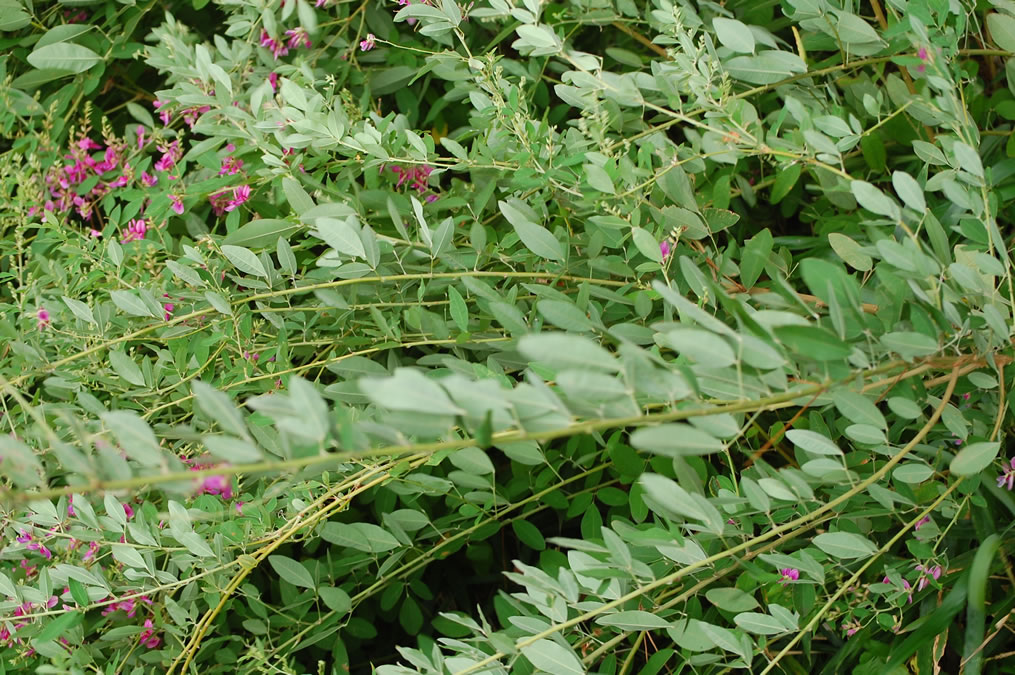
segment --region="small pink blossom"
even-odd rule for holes
[[[902,578],[902,585],[905,590],[909,591],[912,587],[908,580]],[[885,576],[882,583],[889,585],[892,583],[888,576]],[[908,593],[908,602],[911,603],[913,598],[912,593]]]
[[[73,495],[70,495],[68,500],[67,513],[69,517],[75,517],[76,513],[73,506]]]
[[[663,262],[671,255],[672,251],[670,243],[666,240],[663,240],[660,244],[660,253],[661,251]]]
[[[278,79],[278,74],[275,72],[271,72],[268,77],[268,82],[271,89],[273,93],[276,91]]]
[[[779,583],[784,584],[793,581],[799,581],[799,570],[792,568],[783,568],[779,570],[781,578]]]
[[[37,312],[36,319],[37,317],[37,326],[40,330],[44,329],[49,325],[50,321],[50,314],[44,307],[40,307]]]
[[[131,241],[144,240],[148,226],[144,218],[140,219],[130,220],[125,237],[121,241],[121,243],[127,243]]]
[[[914,526],[914,531],[919,530],[922,526],[927,524],[931,522],[930,516],[926,516],[918,520]]]
[[[151,187],[157,184],[158,180],[156,176],[150,174],[146,171],[142,171],[141,177],[141,181],[143,185],[147,187]]]
[[[307,48],[311,47],[311,41],[305,29],[301,27],[285,31],[285,34],[289,39],[287,44],[289,48],[296,48],[300,46]]]
[[[21,530],[19,535],[14,539],[19,543],[27,543],[32,542],[33,538],[27,531]]]
[[[145,630],[139,635],[139,643],[149,649],[157,648],[161,643],[160,639],[155,634],[152,619],[146,619],[144,623]]]
[[[173,211],[179,215],[182,215],[184,212],[184,205],[181,198],[177,195],[169,195],[169,199],[171,203],[171,207]]]
[[[251,192],[249,185],[242,185],[233,189],[233,196],[224,209],[227,212],[232,211],[244,203],[249,199]]]
[[[100,548],[100,544],[96,541],[90,542],[87,550],[83,556],[82,555],[82,560],[88,560],[92,558]]]
[[[207,494],[218,495],[227,500],[231,500],[233,495],[232,488],[232,482],[230,478],[224,475],[211,475],[203,478],[197,488],[196,495]]]
[[[1015,487],[1015,456],[1009,460],[1008,468],[1007,466],[1002,474],[997,479],[997,487],[1004,487],[1010,491]]]
[[[376,45],[375,38],[374,34],[368,33],[365,40],[360,41],[360,49],[365,52],[374,49]]]
[[[101,231],[100,231],[93,228],[89,230],[89,235],[94,238],[100,238],[103,236]]]
[[[915,568],[922,573],[921,574],[917,582],[917,586],[916,587],[918,591],[923,590],[929,582],[930,577],[938,581],[944,569],[939,565],[927,567],[919,564]]]

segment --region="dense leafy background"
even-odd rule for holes
[[[1015,198],[1015,5],[1009,2],[795,0],[727,3],[623,0],[428,2],[0,1],[0,182],[5,200],[0,215],[0,523],[0,666],[8,672],[75,673],[673,673],[1004,672],[1015,582],[1009,557],[1015,469],[1007,449],[1013,291],[1010,218]]]

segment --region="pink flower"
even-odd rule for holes
[[[368,51],[374,49],[376,45],[375,41],[375,37],[372,33],[368,33],[365,40],[360,41],[360,47],[361,51]]]
[[[145,238],[146,232],[148,228],[144,218],[141,219],[130,220],[125,237],[121,241],[121,243],[127,243],[131,241],[141,240]]]
[[[907,580],[903,578],[902,581],[902,585],[905,590],[911,590],[912,586]],[[882,583],[889,585],[892,583],[888,576],[885,576]],[[908,594],[908,602],[911,603],[913,598],[912,593]]]
[[[1011,491],[1015,485],[1015,458],[1011,458],[1009,461],[1009,465],[997,479],[997,487],[1006,487],[1007,490]]]
[[[207,494],[218,495],[227,500],[232,499],[233,494],[232,489],[232,482],[229,477],[222,475],[211,475],[202,479],[196,491],[196,495]]]
[[[787,583],[791,581],[795,581],[799,580],[799,570],[792,568],[783,568],[779,570],[781,576],[780,583],[783,584]]]
[[[40,307],[37,312],[37,327],[41,330],[45,328],[49,325],[50,321],[50,314],[44,307]]]
[[[21,530],[19,536],[16,537],[16,542],[21,543],[27,543],[33,540],[32,536],[24,530]]]
[[[917,582],[917,591],[923,590],[929,582],[929,577],[932,577],[935,581],[939,579],[943,571],[942,567],[938,565],[928,567],[918,564],[915,568],[922,573],[921,574]]]
[[[98,550],[100,546],[98,541],[93,541],[89,543],[88,549],[84,555],[82,556],[82,560],[88,560],[92,558]]]
[[[670,243],[666,240],[663,240],[660,244],[660,253],[661,251],[663,262],[671,255],[672,251]]]
[[[85,137],[78,141],[78,147],[82,150],[86,151],[92,149],[101,149],[102,146],[88,137]]]
[[[174,140],[169,145],[159,148],[163,153],[159,160],[156,161],[154,168],[158,171],[166,171],[175,166],[182,156],[182,150],[179,145],[179,141]]]
[[[164,125],[168,125],[171,119],[171,115],[168,109],[159,111],[159,116],[162,121]],[[164,101],[155,100],[153,103],[153,107],[157,110],[167,105],[170,101]]]
[[[238,160],[232,156],[225,156],[222,160],[218,175],[234,175],[242,170],[243,162],[242,160]]]
[[[128,520],[134,517],[134,511],[132,507],[129,503],[122,503],[122,506],[125,512],[125,514]]]
[[[927,524],[931,522],[930,516],[926,516],[919,520],[914,526],[914,531],[919,530],[922,526]]]
[[[157,648],[160,644],[160,639],[154,633],[152,619],[146,619],[144,623],[145,630],[139,635],[139,643],[144,646],[150,649]]]
[[[270,36],[267,31],[262,29],[261,36],[261,40],[260,45],[270,50],[275,60],[278,60],[279,56],[284,56],[288,54],[288,48],[282,43],[277,41]]]
[[[71,517],[75,517],[76,513],[73,507],[73,495],[70,494],[67,509],[67,514]]]
[[[223,209],[227,212],[233,211],[236,208],[244,203],[249,199],[251,191],[249,185],[242,185],[233,189],[233,197]]]
[[[155,185],[158,181],[157,177],[150,174],[146,171],[142,171],[141,180],[142,184],[147,187],[151,187]]]
[[[278,74],[275,72],[271,72],[268,77],[268,82],[270,86],[273,93],[276,91],[278,78]]]
[[[101,238],[102,236],[102,232],[98,230],[94,229],[90,229],[89,232],[90,236],[94,238]]]
[[[145,139],[145,128],[141,125],[136,126],[137,144],[139,150],[143,147]]]
[[[171,205],[172,210],[179,215],[182,215],[184,212],[184,206],[181,198],[177,195],[170,195],[169,198]]]
[[[289,37],[288,44],[288,48],[296,48],[300,46],[307,48],[311,47],[311,41],[305,29],[301,27],[296,27],[298,28],[288,30],[284,33]]]

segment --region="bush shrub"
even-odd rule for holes
[[[1014,577],[1008,555],[1015,462],[1004,449],[1011,375],[1011,211],[1015,193],[1015,6],[916,0],[874,0],[866,10],[832,0],[750,2],[434,0],[350,3],[332,0],[120,2],[0,0],[4,207],[0,220],[3,547],[0,551],[0,663],[8,672],[335,673],[799,673],[1004,672]]]

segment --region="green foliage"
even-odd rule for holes
[[[0,214],[0,493],[5,541],[0,553],[0,666],[11,672],[412,673],[902,672],[989,672],[1013,646],[998,624],[1012,610],[1009,556],[1015,467],[1007,451],[1013,291],[1009,214],[1015,197],[1015,13],[1010,6],[891,0],[865,15],[837,2],[481,2],[174,2],[36,3],[0,0],[3,209]]]

